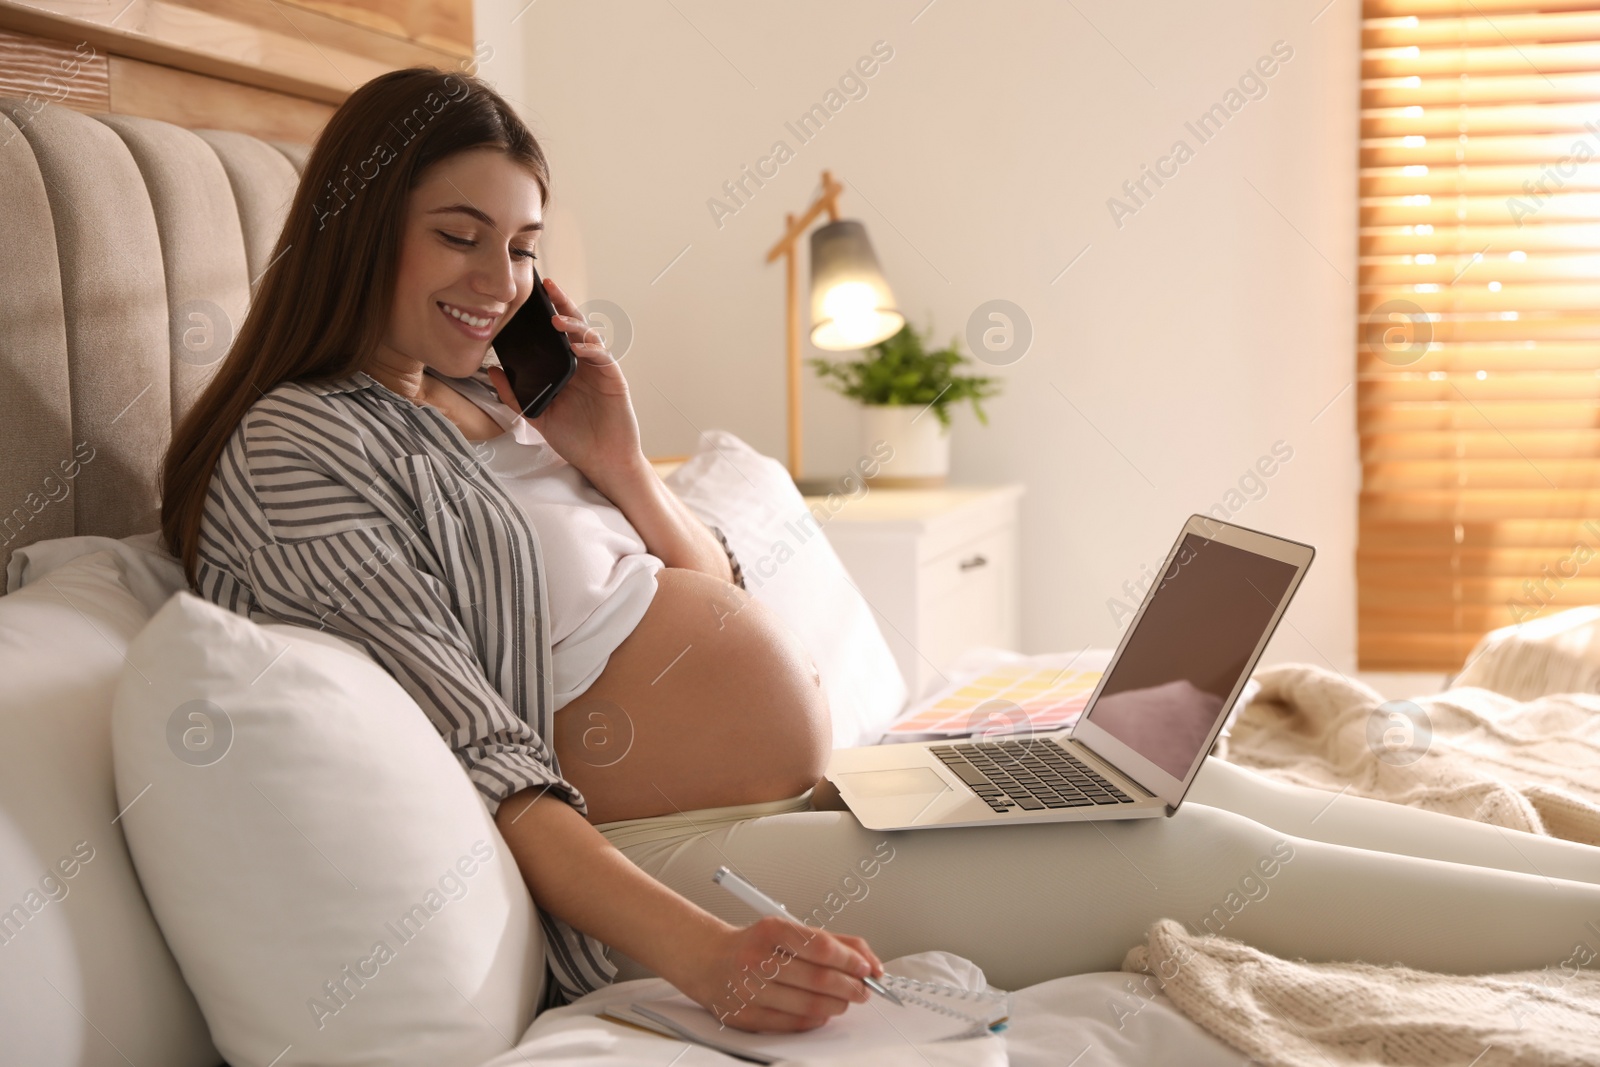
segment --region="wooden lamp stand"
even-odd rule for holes
[[[802,470],[801,391],[801,319],[799,271],[797,243],[815,220],[826,210],[830,222],[839,220],[837,198],[844,188],[827,170],[822,170],[822,191],[802,215],[785,214],[785,233],[769,251],[765,261],[771,263],[781,256],[786,257],[786,317],[788,471],[799,486]]]

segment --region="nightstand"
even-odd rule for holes
[[[1019,500],[1027,488],[1019,483],[996,486],[913,489],[872,488],[854,495],[808,496],[804,500],[874,613],[907,683],[910,701],[915,702],[946,683],[945,671],[963,651],[977,644],[1016,649],[1020,638],[1019,557]]]

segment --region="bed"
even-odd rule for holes
[[[181,595],[182,577],[156,547],[156,464],[173,425],[223,352],[265,266],[307,149],[241,135],[0,99],[0,247],[0,548],[7,584],[0,619],[0,1028],[13,1061],[39,1065],[150,1063],[198,1067],[257,1066],[321,1063],[560,1064],[738,1062],[596,1019],[605,1003],[663,992],[658,978],[625,983],[536,1016],[538,927],[513,866],[461,857],[443,872],[464,888],[431,922],[452,923],[451,936],[407,941],[406,969],[376,967],[339,997],[290,973],[295,951],[315,951],[349,933],[358,908],[339,885],[345,866],[380,862],[333,820],[312,839],[299,826],[350,797],[334,783],[298,782],[234,828],[242,859],[260,863],[257,906],[294,919],[281,941],[237,916],[238,902],[195,892],[220,861],[174,831],[159,839],[160,818],[207,817],[192,771],[207,764],[181,741],[141,790],[122,759],[135,751],[129,707],[180,699],[196,670],[211,670],[204,692],[233,708],[239,731],[234,757],[277,772],[305,755],[247,730],[254,721],[281,726],[307,704],[377,706],[398,698],[348,647],[221,618]],[[1005,1038],[874,1054],[873,1063],[1240,1064],[1247,1059],[1122,971],[1061,978],[1017,991]],[[815,549],[755,592],[782,613],[816,658],[835,709],[835,746],[871,742],[906,705],[906,687],[875,623],[823,538]],[[709,432],[689,460],[657,468],[697,514],[752,550],[802,502],[780,465],[725,431]],[[419,717],[384,757],[414,777],[373,777],[372,794],[388,803],[449,806],[456,821],[420,824],[414,841],[380,843],[424,867],[474,833],[491,856],[504,849],[474,796],[464,804],[448,756]],[[907,974],[982,976],[959,957],[899,960]],[[297,649],[301,668],[239,672],[275,643]],[[320,877],[333,889],[295,894]],[[376,882],[356,891],[381,899]]]

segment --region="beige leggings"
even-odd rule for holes
[[[1172,818],[879,832],[865,829],[849,812],[809,810],[809,793],[788,800],[612,823],[598,827],[636,866],[727,922],[750,923],[756,915],[709,879],[725,863],[812,926],[864,937],[882,960],[929,949],[944,949],[979,963],[992,985],[1011,990],[1063,975],[1114,970],[1155,919],[1171,916],[1195,931],[1225,934],[1279,957],[1397,963],[1425,970],[1465,974],[1559,967],[1580,943],[1600,951],[1600,849],[1381,802],[1278,783],[1210,757],[1178,812]],[[620,981],[653,974],[616,952]]]

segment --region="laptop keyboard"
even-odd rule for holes
[[[1034,810],[1131,803],[1132,799],[1084,763],[1051,741],[1031,738],[933,745],[928,749],[998,813],[1013,809]]]

